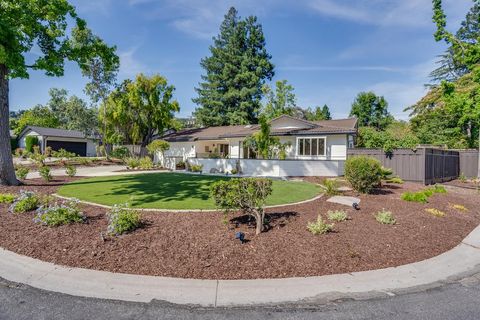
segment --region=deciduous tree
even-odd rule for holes
[[[354,116],[358,118],[358,122],[359,126],[368,126],[376,128],[380,130],[384,129],[386,126],[392,122],[393,118],[388,111],[388,104],[384,97],[375,95],[375,93],[371,92],[360,92],[355,99],[351,107],[350,116]]]

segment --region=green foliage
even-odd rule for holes
[[[332,231],[334,226],[334,224],[327,224],[322,218],[319,214],[316,222],[309,222],[307,225],[307,230],[313,234],[314,235],[326,234],[327,233]]]
[[[25,149],[26,151],[31,153],[34,151],[33,148],[34,146],[38,146],[39,145],[39,141],[37,136],[26,136],[25,139],[25,144],[26,148]]]
[[[385,224],[392,225],[396,223],[396,220],[391,212],[384,209],[380,210],[382,211],[377,212],[377,213],[375,216],[376,221],[382,224]]]
[[[15,172],[18,179],[25,180],[29,172],[29,168],[28,168],[24,166],[17,166],[16,170]]]
[[[152,159],[150,157],[146,156],[139,159],[139,168],[144,170],[148,170],[153,168],[154,166]]]
[[[238,16],[236,8],[231,7],[225,17],[221,25],[219,35],[213,38],[213,44],[210,48],[210,56],[203,58],[200,63],[205,72],[202,77],[202,81],[196,89],[198,96],[192,101],[199,106],[194,113],[199,125],[208,126],[232,125],[256,123],[262,95],[262,88],[266,80],[270,80],[274,74],[274,66],[270,61],[271,57],[266,50],[263,30],[256,17],[252,16],[242,19]]]
[[[296,105],[296,99],[293,86],[287,83],[287,80],[280,80],[275,82],[275,89],[273,89],[267,84],[263,86],[262,91],[266,99],[266,101],[262,109],[262,113],[265,118],[269,120],[278,117],[282,115],[288,115],[292,116]]]
[[[53,177],[52,178],[51,171],[50,167],[46,166],[42,166],[38,169],[41,177],[47,182],[51,181]]]
[[[264,230],[264,225],[265,215],[264,208],[267,197],[272,194],[272,180],[263,178],[236,178],[223,181],[218,181],[211,185],[211,197],[214,201],[216,206],[221,209],[226,213],[232,210],[241,210],[245,213],[255,218],[256,222],[256,233],[258,234]]]
[[[17,121],[16,126],[14,133],[18,135],[28,126],[35,126],[51,128],[58,128],[60,124],[59,123],[58,119],[52,111],[47,107],[41,105],[37,105],[31,109],[24,112]]]
[[[360,92],[355,99],[351,107],[350,116],[354,116],[358,118],[358,125],[361,127],[373,127],[377,129],[381,130],[387,127],[393,120],[393,118],[388,111],[388,104],[384,97],[377,96],[372,92]]]
[[[325,192],[328,196],[331,196],[339,194],[338,185],[338,184],[337,180],[333,179],[326,179],[322,181],[322,187],[324,188]]]
[[[238,174],[238,170],[235,168],[234,167],[231,171],[231,174],[234,175]]]
[[[61,148],[57,151],[52,151],[52,156],[58,158],[64,159],[68,159],[72,158],[76,156],[76,154],[72,152],[69,152],[62,148]]]
[[[169,150],[170,146],[170,145],[167,141],[163,140],[153,140],[148,146],[147,144],[147,149],[149,153],[153,155],[157,152],[159,152],[163,154],[165,151]]]
[[[271,130],[271,126],[266,117],[262,116],[260,118],[260,131],[256,132],[251,136],[247,137],[243,142],[243,145],[252,149],[253,151],[264,159],[270,159],[274,157],[277,152],[279,158],[286,158],[286,149],[290,144],[288,143],[284,144],[280,143],[279,138],[270,135]]]
[[[370,193],[374,188],[380,184],[381,180],[381,165],[379,161],[375,158],[360,156],[356,156],[347,159],[345,163],[345,176],[348,181],[356,191],[363,193]]]
[[[314,109],[308,108],[305,115],[306,120],[313,121],[326,120],[330,120],[332,119],[329,107],[326,104],[322,107],[318,106]]]
[[[203,165],[199,164],[201,165],[191,165],[189,169],[191,170],[189,171],[196,172],[202,172],[203,168]]]
[[[129,204],[114,205],[111,210],[107,213],[108,221],[107,234],[112,235],[118,236],[125,233],[131,232],[140,227],[141,223],[141,216],[139,212],[130,208]]]
[[[328,219],[333,221],[340,222],[344,221],[348,219],[347,213],[343,210],[336,210],[334,211],[328,211]]]
[[[412,202],[427,203],[428,201],[428,197],[426,193],[422,191],[418,192],[405,192],[401,195],[401,199],[407,201]]]
[[[66,165],[65,168],[66,174],[70,177],[74,177],[76,175],[77,171],[76,167],[73,165]]]
[[[387,183],[399,184],[403,184],[405,182],[399,177],[392,177],[386,180]]]
[[[132,157],[130,157],[125,159],[125,162],[128,168],[129,167],[130,169],[134,169],[139,167],[140,165],[140,160],[138,158]]]
[[[6,193],[0,193],[0,204],[6,203],[8,204],[13,203],[16,197],[14,194]]]
[[[128,148],[124,146],[121,146],[114,148],[112,152],[110,153],[110,157],[119,159],[123,159],[122,160],[130,156],[130,152]]]
[[[467,182],[467,178],[463,172],[461,172],[458,178],[459,181],[463,183],[466,183]]]
[[[391,168],[387,168],[382,166],[381,169],[381,179],[384,180],[388,180],[393,173],[393,170]]]
[[[134,81],[126,80],[121,84],[110,94],[106,103],[102,105],[99,113],[100,121],[105,124],[107,129],[106,136],[107,141],[111,143],[118,143],[127,142],[135,144],[141,142],[142,146],[148,145],[157,132],[161,133],[171,127],[174,116],[174,112],[179,112],[179,105],[177,101],[173,100],[174,86],[168,84],[167,79],[157,74],[149,77],[139,73]]]
[[[12,204],[9,209],[10,212],[15,214],[20,213],[25,213],[37,209],[40,203],[40,198],[33,192],[21,190],[19,195]]]
[[[50,227],[53,227],[75,223],[82,223],[86,222],[87,218],[80,210],[78,205],[79,201],[77,199],[73,199],[60,204],[48,205],[45,207],[40,207],[37,211],[36,217],[34,218],[34,222],[43,224]]]
[[[420,142],[419,140],[411,130],[409,125],[405,122],[399,121],[394,121],[386,127],[386,129],[380,131],[372,127],[360,127],[357,142],[357,147],[373,148],[377,149],[378,148],[382,149],[386,152],[392,152],[396,149],[402,148],[415,149]]]

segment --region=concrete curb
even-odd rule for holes
[[[243,280],[201,280],[133,275],[59,266],[0,249],[0,278],[42,289],[71,295],[139,302],[148,302],[154,299],[179,304],[188,304],[206,306],[235,306],[275,304],[304,301],[313,301],[334,296],[353,296],[372,293],[391,295],[398,291],[430,285],[476,271],[480,264],[480,227],[478,227],[455,248],[431,259],[397,267],[369,271],[314,277],[275,279]]]
[[[224,212],[220,209],[163,209],[141,208],[132,208],[132,210],[136,210],[142,212],[163,212],[182,213],[205,212]],[[321,198],[324,194],[321,194],[313,198],[298,202],[269,206],[265,206],[266,209],[272,208],[293,206],[297,205],[311,202]],[[86,201],[79,200],[79,202],[85,204],[99,207],[109,209],[113,206],[104,205]],[[60,199],[69,200],[74,198],[69,197],[65,197],[55,193],[51,195]]]

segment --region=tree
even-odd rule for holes
[[[163,77],[159,75],[148,77],[142,74],[138,74],[135,81],[126,80],[111,93],[107,102],[102,108],[100,113],[101,121],[105,120],[107,124],[107,132],[106,137],[109,143],[119,142],[125,140],[135,144],[141,142],[142,153],[145,153],[145,148],[152,140],[155,134],[161,134],[167,129],[171,127],[174,117],[174,112],[179,112],[179,105],[177,101],[172,101],[173,97],[173,93],[175,89],[173,85],[168,85],[167,80]],[[106,119],[102,118],[105,113]]]
[[[51,128],[58,128],[60,125],[59,121],[55,114],[47,107],[40,105],[38,105],[33,108],[24,112],[16,122],[16,127],[14,131],[15,134],[18,135],[28,126],[37,126]]]
[[[169,150],[170,146],[170,145],[167,141],[163,140],[153,140],[148,146],[147,144],[147,149],[149,153],[153,156],[158,152],[161,154],[161,162],[165,162],[165,157],[164,155],[165,151]],[[162,164],[165,165],[164,163]]]
[[[282,115],[293,115],[296,104],[296,99],[293,86],[287,83],[287,80],[280,80],[275,83],[275,89],[273,89],[268,85],[263,85],[262,91],[266,98],[266,102],[263,107],[262,114],[268,119],[272,119]]]
[[[358,122],[359,126],[369,126],[374,127],[380,130],[384,129],[386,126],[392,122],[393,118],[388,111],[388,104],[383,96],[377,96],[372,92],[360,92],[355,99],[351,106],[350,116],[354,116],[358,118]]]
[[[252,16],[242,19],[238,16],[237,10],[231,7],[225,17],[220,27],[220,34],[213,39],[213,44],[210,48],[210,56],[203,58],[200,64],[206,73],[202,77],[202,81],[196,89],[198,96],[192,100],[198,105],[194,115],[201,126],[212,126],[257,123],[262,93],[262,87],[266,80],[270,80],[274,74],[274,66],[270,61],[271,57],[265,47],[265,40],[262,27],[257,21],[256,17]]]
[[[273,157],[274,149],[279,143],[279,138],[270,135],[271,129],[267,119],[263,115],[260,118],[260,131],[256,132],[251,136],[246,138],[243,142],[245,146],[249,147],[252,149],[264,159],[270,159]]]
[[[95,38],[95,42],[87,42],[80,35],[88,29],[85,22],[76,15],[75,8],[66,0],[18,0],[16,1],[0,1],[0,133],[0,185],[18,185],[20,181],[16,180],[10,148],[9,127],[9,102],[8,98],[9,86],[9,78],[28,78],[30,69],[39,70],[44,70],[48,76],[63,76],[65,60],[70,60],[79,64],[80,68],[84,70],[85,62],[95,57],[108,61],[118,58],[115,54],[115,47],[109,47],[99,38]],[[34,46],[39,54],[32,63],[27,62],[25,56]],[[72,29],[71,37],[66,36],[66,31]]]
[[[326,104],[322,107],[317,106],[313,111],[310,107],[307,110],[306,115],[306,119],[310,121],[327,120],[331,120],[331,114],[328,106]]]
[[[412,131],[408,123],[401,121],[393,121],[384,131],[380,131],[372,127],[363,127],[359,128],[359,132],[357,140],[357,147],[374,148],[380,148],[387,152],[391,152],[396,149],[401,148],[407,148],[412,149],[416,148],[420,141]]]
[[[240,178],[236,179],[231,179],[224,181],[216,181],[211,187],[211,195],[217,207],[225,210],[223,213],[228,214],[228,212],[240,209],[245,213],[253,217],[256,221],[256,235],[260,234],[265,228],[265,212],[264,208],[267,197],[272,193],[272,180],[264,178]]]

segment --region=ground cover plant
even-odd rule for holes
[[[210,197],[210,184],[220,180],[237,179],[227,177],[160,172],[158,173],[128,175],[80,179],[60,187],[57,192],[62,196],[78,198],[82,200],[111,206],[115,204],[129,202],[133,208],[187,209],[216,209],[215,203]],[[298,181],[289,181],[273,180],[273,193],[266,199],[266,205],[274,205],[297,202],[313,198],[319,194],[321,190],[319,186],[313,183]]]
[[[25,180],[29,172],[29,168],[28,168],[24,166],[18,166],[15,171],[17,178],[22,179],[20,180]]]
[[[40,166],[39,169],[39,173],[42,178],[47,182],[51,181],[53,177],[52,178],[51,172],[51,168],[47,166]]]
[[[434,216],[439,217],[443,217],[445,216],[445,212],[442,211],[438,209],[434,208],[428,208],[424,210],[426,211],[426,212]]]
[[[9,209],[10,212],[15,214],[20,213],[25,213],[37,209],[40,203],[40,199],[38,195],[31,191],[20,190],[20,195],[16,198],[12,204]]]
[[[406,192],[401,195],[401,199],[406,201],[423,203],[427,203],[429,197],[436,193],[447,193],[445,187],[438,185],[434,185],[436,186],[426,188],[420,191],[414,192]]]
[[[328,211],[327,216],[328,214],[328,219],[333,221],[340,222],[344,221],[348,219],[348,217],[347,213],[343,210],[337,210],[333,211]]]
[[[330,196],[333,196],[339,194],[338,185],[338,181],[334,179],[326,179],[322,182],[322,186],[324,189],[326,194]]]
[[[15,199],[16,196],[14,194],[8,193],[0,193],[0,203],[12,203]]]
[[[396,223],[396,220],[391,212],[384,209],[382,209],[382,210],[376,213],[375,217],[376,221],[382,224],[385,224],[392,225]]]
[[[314,222],[309,222],[307,225],[307,230],[313,234],[314,235],[326,234],[327,233],[332,231],[334,226],[334,224],[329,224],[324,221],[321,216],[322,215],[318,215],[317,220]]]
[[[66,165],[65,167],[65,171],[68,176],[70,177],[74,177],[76,175],[77,171],[76,167],[72,165]]]
[[[346,159],[348,160],[345,163],[345,177],[355,190],[362,193],[369,193],[376,187],[380,184],[382,176],[382,167],[380,163],[377,159],[369,157],[361,156],[357,156]]]
[[[458,204],[454,204],[450,206],[452,207],[452,208],[457,210],[460,211],[466,212],[469,210],[463,205]]]
[[[107,214],[108,219],[107,234],[110,235],[117,236],[121,235],[125,233],[131,232],[138,228],[141,224],[141,217],[140,213],[136,210],[131,209],[128,203],[118,205],[114,205]]]
[[[86,216],[80,211],[79,206],[79,201],[75,199],[70,199],[72,200],[65,201],[59,204],[57,203],[50,205],[43,206],[37,209],[36,213],[36,217],[34,218],[34,222],[43,224],[47,226],[52,227],[74,223],[84,223],[86,220]]]

